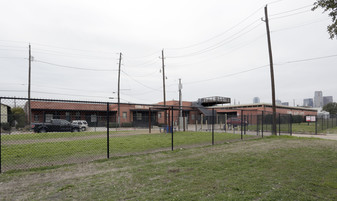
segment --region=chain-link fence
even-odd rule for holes
[[[1,97],[0,101],[1,105],[0,153],[1,161],[0,167],[2,172],[11,170],[33,168],[83,162],[119,156],[147,153],[216,144],[241,140],[258,138],[271,134],[272,120],[271,113],[242,111],[237,114],[218,112],[216,108],[204,108],[193,106],[187,106],[181,107],[174,105],[119,104],[106,102],[92,102],[36,99],[12,98]],[[314,134],[337,125],[337,119],[323,119],[315,117],[314,121],[308,123],[298,117],[286,114],[277,114],[278,131],[279,135],[291,134],[295,131]]]

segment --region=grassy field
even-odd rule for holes
[[[25,169],[33,167],[48,166],[73,163],[107,158],[107,139],[106,134],[99,132],[85,132],[83,133],[49,133],[27,134],[7,135],[2,137],[2,155],[1,159],[3,171],[18,169]],[[137,134],[124,132],[118,134],[114,133],[110,134],[109,145],[109,156],[117,156],[134,154],[166,150],[170,150],[171,146],[171,134]],[[210,132],[176,132],[174,135],[174,147],[182,147],[198,145],[210,145],[212,141],[212,137]],[[236,134],[218,133],[214,134],[215,143],[240,139],[240,135]],[[246,139],[253,136],[245,136]]]
[[[171,151],[123,157],[116,157],[112,159],[80,164],[63,166],[46,169],[38,169],[27,171],[9,172],[0,175],[0,190],[1,200],[148,200],[337,200],[337,142],[333,141],[290,137],[269,137],[263,139],[251,140],[198,148],[182,149],[172,152]]]
[[[290,125],[288,124],[281,124],[280,127],[281,133],[290,133],[291,130],[292,132],[293,133],[300,133],[311,134],[315,134],[316,130],[316,126],[314,122],[310,122],[312,123],[293,123],[290,128]],[[325,124],[322,131],[322,126],[321,122],[318,122],[317,125],[317,133],[325,133],[329,132],[326,130],[334,130],[332,129],[327,129],[327,125]],[[264,130],[265,132],[269,131],[269,133],[272,129],[272,125],[270,124],[265,124],[264,126]],[[249,125],[246,129],[254,132],[257,130],[257,125]],[[277,132],[279,132],[279,124],[277,124]],[[262,130],[262,128],[260,124],[259,126],[259,130]],[[329,125],[332,126],[332,122],[331,121]],[[337,135],[337,132],[335,132],[336,133]]]

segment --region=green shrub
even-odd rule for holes
[[[110,128],[114,128],[119,127],[119,124],[117,122],[113,122],[111,123],[110,121],[109,126]]]
[[[6,131],[10,131],[11,129],[10,123],[1,123],[1,129]]]
[[[293,115],[292,118],[292,123],[302,123],[304,119],[303,116],[299,115]]]
[[[125,122],[121,124],[121,127],[133,127],[133,124],[130,122]]]

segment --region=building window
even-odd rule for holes
[[[127,119],[127,112],[123,112],[122,115],[123,119]]]
[[[191,116],[192,121],[193,120],[195,120],[195,115],[193,113]]]
[[[136,115],[136,119],[139,121],[143,120],[142,119],[142,113],[137,113]]]
[[[97,122],[97,118],[96,114],[92,114],[94,115],[91,115],[91,122]]]
[[[66,112],[66,119],[67,121],[71,121],[70,112]]]
[[[75,116],[76,120],[80,120],[81,119],[80,114],[80,112],[76,112],[76,118]]]
[[[34,115],[34,120],[35,122],[39,122],[39,115]]]
[[[158,113],[158,118],[160,119],[162,115],[161,113]]]
[[[53,120],[53,114],[46,114],[45,117],[45,122],[50,123],[51,121],[52,118]]]

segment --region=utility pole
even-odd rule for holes
[[[276,132],[276,110],[275,91],[275,86],[274,77],[273,60],[271,42],[271,38],[270,34],[269,23],[268,15],[267,4],[264,9],[265,13],[265,20],[267,33],[268,47],[269,51],[270,69],[271,79],[272,97],[272,106],[273,114],[272,123],[273,121],[272,130],[272,134],[274,135],[278,134]]]
[[[31,97],[31,62],[32,58],[31,53],[31,46],[29,43],[29,65],[28,80],[28,122],[30,126],[31,122],[31,99],[30,101]]]
[[[165,80],[166,79],[165,74],[165,69],[164,58],[165,60],[164,55],[164,48],[162,51],[162,58],[161,56],[162,62],[162,68],[163,84],[163,97],[164,107],[166,107],[166,95]],[[165,108],[164,117],[164,122],[166,126],[167,123],[167,112]]]
[[[119,58],[119,63],[118,78],[118,105],[117,118],[118,128],[120,125],[120,77],[121,67],[122,53],[120,53]]]
[[[182,86],[181,79],[179,79],[179,86],[178,84],[179,90],[179,131],[182,126],[181,123],[183,122],[182,105]]]

